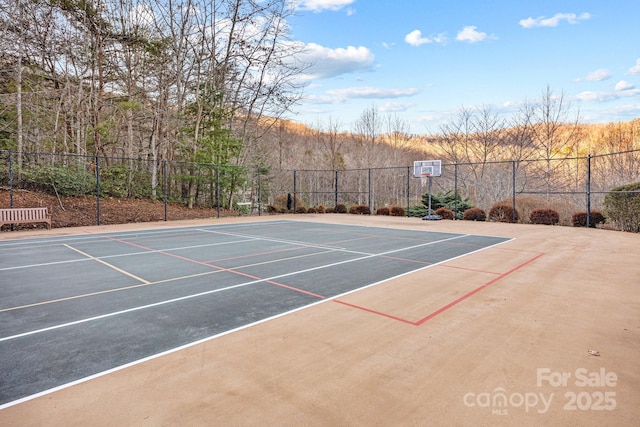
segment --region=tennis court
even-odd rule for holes
[[[447,401],[444,420],[464,426],[463,418],[487,417],[491,424],[524,419],[539,421],[543,415],[510,407],[509,418],[463,400],[466,396],[513,384],[515,372],[527,374],[524,384],[536,391],[536,367],[548,366],[540,359],[525,369],[522,361],[542,339],[527,329],[512,328],[532,314],[524,294],[547,288],[538,278],[539,271],[557,267],[552,248],[541,243],[538,228],[517,239],[493,226],[475,228],[468,224],[442,224],[387,220],[350,218],[351,223],[337,223],[323,219],[272,219],[199,224],[192,226],[131,227],[123,232],[103,227],[71,234],[0,240],[0,361],[0,420],[36,425],[44,419],[53,424],[79,425],[96,416],[112,416],[112,403],[131,394],[137,397],[117,419],[128,424],[200,424],[203,419],[247,425],[262,417],[277,424],[358,424],[379,421],[417,424],[432,403],[419,403],[436,387]],[[635,387],[636,376],[620,379],[617,417],[625,406],[624,390]],[[495,380],[470,380],[491,358]],[[539,301],[536,309],[562,314],[560,307]],[[541,314],[535,321],[558,326],[558,320]],[[572,368],[592,363],[593,358],[573,362]],[[621,365],[607,365],[623,376]],[[582,296],[572,296],[570,304],[578,304]],[[457,369],[441,369],[454,361]],[[88,397],[79,400],[79,389]],[[113,387],[105,393],[102,383]],[[552,411],[563,407],[556,401]]]
[[[505,238],[445,233],[392,230],[379,228],[278,221],[274,222],[185,228],[0,242],[0,275],[2,293],[0,350],[4,364],[1,392],[3,404],[214,336],[358,290],[376,283],[505,242]]]

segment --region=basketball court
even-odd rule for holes
[[[325,214],[136,225],[2,234],[0,242],[0,350],[2,369],[0,388],[0,421],[4,425],[173,425],[231,424],[320,425],[483,425],[536,424],[626,425],[638,415],[640,378],[635,361],[640,345],[640,268],[631,259],[639,243],[637,235],[599,230],[458,221],[423,222],[418,219]],[[556,384],[556,376],[570,373],[567,382]],[[583,375],[594,380],[586,385],[576,382]],[[604,254],[594,240],[610,249]]]

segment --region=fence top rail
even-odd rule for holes
[[[104,156],[84,154],[70,153],[32,152],[25,151],[19,152],[14,150],[0,149],[0,154],[7,154],[10,156],[14,154],[20,154],[28,156],[53,156],[82,158],[91,161],[103,159],[120,160],[129,160],[141,162],[167,162],[180,165],[188,165],[221,168],[248,169],[258,169],[261,174],[268,174],[276,170],[262,166],[250,165],[246,166],[230,164],[218,164],[202,162],[194,162],[186,160],[146,159],[138,157]],[[636,153],[640,153],[640,149],[629,150],[612,153],[590,154],[584,156],[566,157],[555,157],[531,159],[512,159],[471,162],[443,162],[441,167],[462,166],[486,165],[497,164],[509,164],[514,163],[518,164],[527,163],[532,163],[544,161],[575,161],[622,155]],[[397,166],[339,169],[276,169],[281,172],[352,172],[372,170],[381,170],[400,169],[404,170],[413,166],[411,165],[406,165],[402,166]]]

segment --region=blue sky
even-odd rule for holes
[[[294,0],[297,5],[296,15],[289,19],[292,40],[305,44],[304,60],[314,64],[307,70],[304,98],[289,118],[313,126],[330,121],[339,122],[343,130],[353,130],[353,124],[366,108],[375,108],[383,115],[396,115],[409,124],[412,134],[437,133],[439,125],[456,116],[461,108],[490,107],[494,112],[510,116],[524,101],[537,101],[548,86],[555,94],[562,94],[583,123],[602,123],[640,118],[640,0],[587,0],[575,1],[555,0]]]

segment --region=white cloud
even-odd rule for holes
[[[635,85],[629,82],[622,80],[615,85],[615,90],[618,91],[623,91],[633,89],[635,88]]]
[[[361,46],[357,47],[351,46],[344,48],[331,49],[314,43],[305,44],[303,51],[297,56],[297,60],[310,65],[306,71],[303,80],[308,81],[314,79],[335,77],[344,74],[355,72],[366,72],[371,70],[373,66],[375,58],[373,54],[368,48]]]
[[[479,42],[485,40],[489,38],[497,38],[494,36],[490,36],[486,33],[478,31],[476,26],[466,26],[460,31],[459,31],[456,37],[456,40],[461,41],[473,43]]]
[[[553,17],[547,18],[543,16],[536,18],[529,17],[529,18],[520,20],[519,23],[523,28],[546,27],[557,27],[563,20],[570,24],[576,24],[580,21],[590,19],[591,15],[588,13],[583,13],[579,15],[572,13],[556,13]]]
[[[391,101],[393,102],[389,102],[385,103],[381,108],[380,106],[380,111],[384,113],[395,112],[402,112],[406,111],[415,105],[416,104],[410,103],[395,102]]]
[[[636,74],[640,74],[640,59],[639,57],[636,61],[636,64],[630,68],[628,72],[631,74],[635,75]]]
[[[438,35],[430,38],[422,36],[422,32],[419,30],[413,30],[405,36],[405,42],[413,46],[419,46],[425,44],[429,44],[433,43],[440,44],[444,43],[448,40],[443,32]]]
[[[606,69],[599,69],[588,73],[583,79],[579,79],[577,80],[598,81],[602,81],[607,79],[611,77],[611,73]]]
[[[584,101],[605,102],[627,97],[640,96],[640,89],[625,89],[627,90],[607,91],[585,91],[580,93],[575,96],[577,100]]]
[[[356,0],[299,0],[295,2],[295,8],[299,10],[306,10],[318,13],[324,11],[324,10],[337,11],[353,3]],[[352,8],[348,8],[347,13],[351,15],[356,12]]]
[[[326,93],[332,96],[342,99],[385,99],[412,96],[420,92],[420,90],[416,88],[396,89],[388,89],[372,87],[352,87],[350,88],[337,89],[331,90],[327,90]]]

